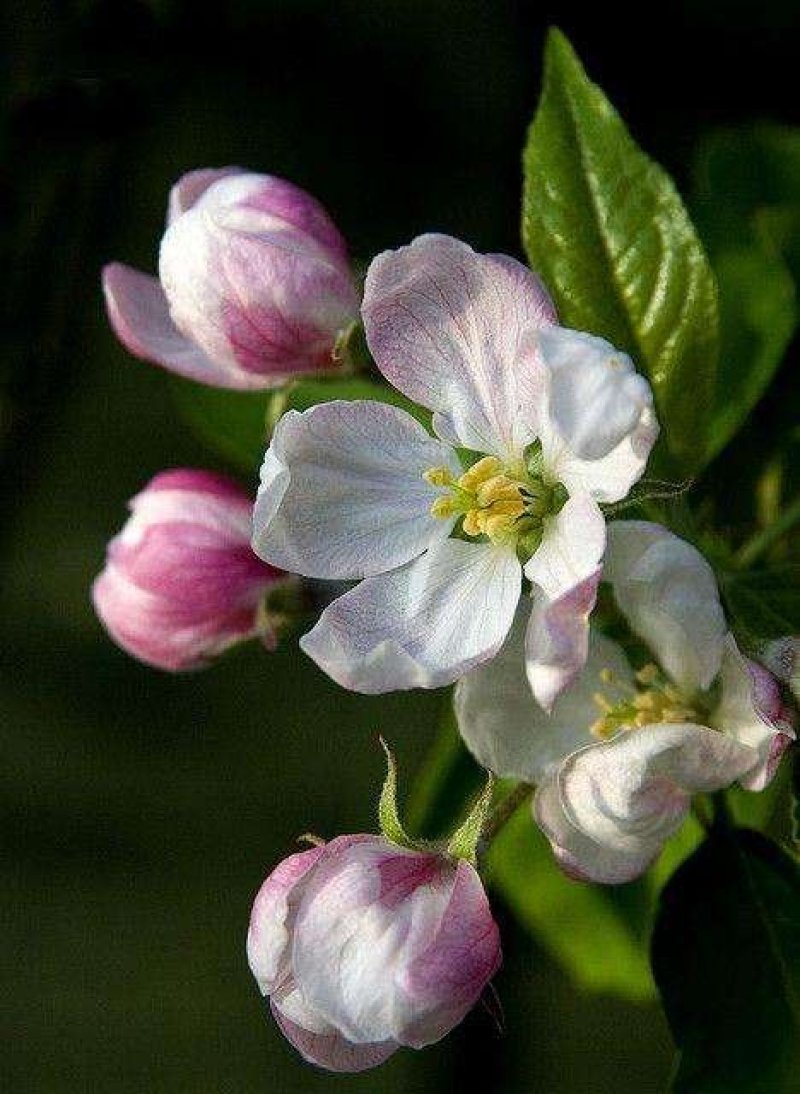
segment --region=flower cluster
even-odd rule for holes
[[[331,380],[332,399],[279,417],[266,447],[256,496],[217,473],[187,470],[160,473],[131,503],[132,513],[93,589],[97,613],[115,640],[138,659],[171,671],[200,667],[237,642],[256,637],[272,647],[286,616],[276,608],[277,592],[309,582],[334,582],[332,597],[299,645],[338,685],[366,694],[455,684],[455,711],[462,738],[480,764],[497,775],[536,786],[532,813],[568,877],[614,885],[641,875],[681,824],[696,793],[767,786],[794,734],[790,693],[798,694],[797,638],[742,652],[725,618],[714,572],[697,548],[656,522],[616,518],[643,473],[659,433],[650,386],[627,355],[593,333],[566,328],[538,275],[509,256],[477,253],[457,239],[430,233],[372,260],[360,295],[340,233],[316,200],[282,180],[230,168],[192,172],[172,189],[157,278],[114,264],[102,276],[111,324],[130,352],[204,384],[253,391],[313,372]],[[354,1071],[375,1066],[401,1046],[422,1047],[443,1037],[477,1001],[500,963],[499,939],[474,858],[445,847],[404,845],[384,834],[343,836],[287,858],[265,880],[253,907],[248,943],[249,965],[283,1033],[305,1058],[329,1070]],[[335,345],[360,321],[382,401],[337,399]]]

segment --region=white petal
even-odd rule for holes
[[[585,333],[558,327],[552,327],[539,333],[538,340],[541,355],[551,374],[549,402],[549,414],[558,432],[574,455],[582,460],[595,461],[604,458],[636,431],[643,414],[652,412],[652,392],[646,379],[636,372],[631,359],[604,339]]]
[[[401,409],[380,403],[332,401],[299,413],[293,410],[281,417],[264,461],[254,515],[253,549],[261,558],[285,570],[314,578],[351,579],[391,570],[420,554],[432,542],[446,538],[454,522],[432,517],[431,502],[442,492],[422,479],[425,469],[446,464],[456,475],[461,469],[453,450],[430,436],[418,422]]]
[[[689,809],[692,793],[724,788],[746,771],[753,760],[747,747],[720,733],[694,724],[657,724],[617,735],[611,740],[572,753],[541,785],[534,807],[536,818],[553,845],[559,860],[570,875],[607,883],[621,883],[639,875],[659,852],[665,840],[677,830]]]
[[[334,1072],[355,1073],[375,1067],[384,1062],[400,1046],[391,1041],[379,1043],[355,1044],[349,1041],[308,1004],[295,984],[292,982],[271,999],[272,1012],[281,1031],[287,1039],[306,1061]]]
[[[594,501],[588,495],[577,495],[569,498],[560,511],[546,521],[542,542],[525,567],[525,575],[542,589],[549,600],[554,601],[593,574],[602,560],[606,539],[606,527],[601,511]]]
[[[577,457],[551,424],[543,424],[541,438],[544,463],[552,477],[563,484],[570,493],[588,493],[599,502],[616,502],[626,497],[635,483],[641,478],[659,431],[654,412],[646,407],[635,429],[604,457],[594,460]]]
[[[416,402],[435,411],[434,425],[440,436],[465,447],[509,459],[536,437],[542,390],[542,372],[533,332],[555,323],[554,305],[534,273],[506,256],[476,254],[469,246],[444,235],[419,236],[411,245],[376,256],[368,270],[362,311],[368,343],[379,368],[390,382]]]
[[[315,627],[301,641],[301,648],[342,687],[370,694],[420,687],[433,688],[447,685],[498,651],[509,629],[520,594],[521,568],[514,553],[487,545],[469,544],[456,539],[432,546],[420,559],[388,574],[369,578],[331,604],[323,613]]]
[[[409,960],[434,937],[449,903],[455,874],[443,860],[395,849],[376,837],[374,844],[365,844],[344,856],[328,854],[306,892],[297,920],[293,950],[293,968],[304,999],[353,1043],[369,1043],[398,1039],[417,1018],[416,1001],[403,990],[403,980]],[[384,871],[394,866],[393,885],[384,879]],[[413,875],[425,872],[419,885]],[[388,891],[381,900],[384,884]]]
[[[291,932],[296,911],[308,873],[316,864],[323,853],[324,848],[320,846],[293,855],[282,861],[263,883],[256,897],[252,908],[247,940],[247,955],[250,968],[263,994],[270,994],[290,975]]]
[[[198,169],[184,174],[170,190],[168,205],[167,225],[171,224],[179,216],[195,205],[210,187],[220,179],[236,175],[243,175],[248,174],[243,169],[236,167]]]
[[[103,269],[103,286],[109,319],[119,339],[133,355],[161,365],[173,373],[213,386],[247,389],[253,389],[265,386],[262,378],[211,360],[203,351],[178,330],[170,315],[167,299],[158,279],[121,264],[113,263]]]
[[[617,603],[632,628],[650,647],[659,663],[687,696],[709,687],[719,671],[726,628],[715,576],[710,566],[696,548],[658,524],[639,521],[615,521],[608,526],[608,545],[603,578],[611,583]]]
[[[724,733],[755,750],[753,767],[739,781],[749,790],[762,790],[773,778],[784,751],[795,737],[790,711],[783,705],[779,688],[775,679],[766,669],[741,654],[732,634],[726,636],[721,673],[721,696],[719,706],[714,713],[713,724]]]
[[[605,521],[595,501],[587,495],[576,495],[568,499],[559,513],[547,521],[541,545],[525,567],[525,574],[534,583],[532,612],[528,631],[526,657],[528,677],[537,701],[547,710],[581,670],[586,659],[589,615],[594,606],[600,575],[600,566],[605,546]]]
[[[549,716],[534,699],[525,671],[525,633],[529,608],[521,606],[507,641],[496,657],[474,669],[456,684],[454,703],[459,730],[467,746],[481,765],[501,776],[538,783],[554,765],[591,740],[590,727],[601,713],[592,696],[601,689],[601,671],[608,668],[622,685],[633,683],[633,673],[620,647],[598,631],[591,630],[586,666],[576,681],[558,698]]]

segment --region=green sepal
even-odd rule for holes
[[[415,844],[407,834],[400,818],[397,802],[397,768],[394,756],[386,741],[381,737],[380,742],[387,758],[387,774],[382,788],[378,806],[378,815],[380,831],[388,841],[402,847],[414,848]]]
[[[492,802],[494,787],[494,776],[488,774],[485,786],[475,802],[464,822],[453,832],[448,841],[446,852],[451,858],[464,859],[476,866],[478,848]]]

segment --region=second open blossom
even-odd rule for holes
[[[643,872],[682,823],[695,793],[720,790],[737,781],[748,790],[762,790],[772,778],[784,751],[794,737],[791,712],[784,707],[776,680],[768,671],[743,655],[726,626],[713,571],[695,548],[656,523],[618,520],[609,526],[609,549],[604,573],[622,616],[655,658],[635,670],[620,645],[598,631],[592,631],[587,665],[547,715],[535,701],[521,669],[524,619],[519,619],[505,648],[492,663],[468,674],[456,688],[456,709],[462,737],[480,762],[497,773],[536,783],[535,814],[563,868],[574,877],[610,883],[627,881]]]

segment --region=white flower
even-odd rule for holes
[[[684,819],[693,793],[715,791],[737,780],[747,789],[760,790],[769,782],[794,732],[775,680],[765,669],[743,656],[726,628],[713,571],[695,548],[655,523],[618,521],[611,524],[604,576],[630,626],[656,658],[635,672],[619,644],[592,629],[586,666],[547,715],[533,699],[520,666],[525,620],[519,618],[504,649],[494,661],[471,672],[456,687],[456,713],[463,738],[478,760],[496,773],[538,783],[533,811],[562,865],[572,876],[610,883],[626,881],[643,872]]]
[[[383,376],[410,399],[433,412],[434,439],[403,410],[372,402],[332,402],[281,418],[264,462],[254,517],[254,551],[273,565],[314,578],[363,580],[330,605],[300,645],[340,685],[368,693],[448,684],[499,651],[513,620],[525,573],[535,588],[526,663],[538,701],[548,707],[579,670],[586,656],[588,614],[593,606],[605,544],[605,525],[598,503],[622,499],[640,476],[657,433],[650,388],[626,357],[601,339],[557,327],[553,304],[536,276],[510,257],[478,254],[454,238],[426,234],[402,249],[377,256],[367,274],[363,315],[369,347]]]

